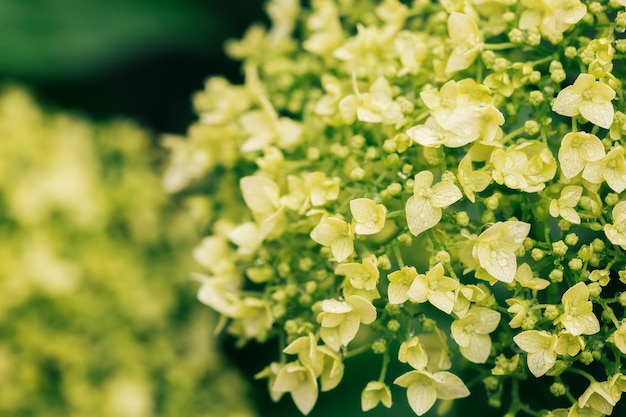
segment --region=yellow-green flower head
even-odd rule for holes
[[[573,85],[567,87],[559,92],[552,106],[553,111],[564,116],[573,117],[579,114],[592,123],[607,130],[613,122],[614,112],[613,104],[611,102],[616,96],[615,90],[604,83],[597,81],[593,75],[589,74],[580,74]]]
[[[474,243],[473,248],[473,256],[481,267],[494,278],[505,283],[510,283],[514,280],[517,269],[517,264],[515,252],[520,247],[530,231],[531,225],[527,223],[518,221],[505,221],[496,223],[480,234]]]
[[[595,416],[609,410],[599,389],[577,398],[588,386],[574,387],[569,370],[582,374],[584,367],[595,361],[594,378],[615,370],[616,356],[626,345],[620,318],[626,294],[612,295],[615,277],[626,264],[626,204],[620,196],[626,189],[624,66],[617,63],[626,50],[626,13],[618,0],[497,0],[385,1],[315,0],[301,7],[297,0],[269,0],[270,28],[254,27],[239,41],[228,43],[229,54],[243,60],[244,85],[235,86],[220,78],[208,83],[194,101],[200,118],[189,130],[186,140],[171,136],[167,141],[175,157],[165,183],[175,192],[194,182],[207,197],[210,237],[195,249],[194,256],[204,271],[198,297],[222,313],[225,328],[244,341],[272,336],[281,344],[281,360],[266,371],[273,399],[288,391],[307,413],[318,390],[333,388],[343,377],[343,360],[369,350],[382,357],[378,380],[360,380],[362,409],[391,405],[390,374],[401,362],[414,369],[395,381],[406,388],[413,411],[423,415],[438,398],[460,398],[463,385],[444,372],[457,363],[471,378],[475,368],[462,365],[470,361],[493,373],[487,385],[490,405],[508,402],[511,415],[518,411],[517,397],[531,415],[546,407],[526,401],[524,374],[559,376],[554,393],[564,405],[546,413],[554,417]],[[438,394],[440,378],[457,387],[456,394]],[[303,385],[289,382],[282,367],[288,366]],[[517,367],[518,357],[526,358],[528,369]],[[501,384],[500,375],[521,383]],[[447,401],[439,408],[443,414],[452,403]],[[283,385],[273,387],[279,372]]]

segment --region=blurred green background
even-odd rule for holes
[[[224,74],[233,80],[240,77],[238,64],[226,58],[222,46],[225,39],[240,36],[251,22],[265,19],[261,0],[236,0],[232,1],[196,0],[1,0],[0,5],[0,79],[17,81],[27,85],[45,102],[82,111],[96,119],[120,115],[128,116],[160,132],[182,132],[193,118],[190,102],[191,92],[202,88],[203,80],[212,74]]]

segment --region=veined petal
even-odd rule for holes
[[[613,105],[610,101],[595,103],[591,101],[581,101],[579,108],[580,114],[586,119],[592,123],[605,129],[610,128],[614,117],[614,109]]]
[[[546,352],[539,352],[535,353],[531,353],[527,355],[527,363],[528,367],[531,372],[535,377],[539,377],[543,375],[553,366],[556,361],[556,354],[549,354]]]
[[[433,207],[438,208],[442,208],[447,207],[451,205],[462,198],[462,194],[460,190],[456,185],[449,181],[442,181],[432,186],[432,192],[431,203]]]
[[[482,244],[477,247],[477,253],[480,266],[486,270],[490,275],[499,280],[506,283],[510,283],[513,281],[517,267],[515,254],[511,251],[501,248],[493,249],[490,244]]]
[[[346,347],[354,338],[358,332],[360,326],[360,322],[358,317],[355,313],[346,315],[344,320],[339,326],[339,333],[341,340],[341,344]]]
[[[423,385],[421,384],[412,384],[407,389],[407,398],[410,406],[415,413],[420,416],[426,413],[434,404],[437,398],[437,393],[435,387],[430,384]]]
[[[305,415],[309,414],[316,402],[318,397],[318,391],[317,382],[311,370],[308,370],[309,374],[306,376],[306,380],[297,385],[290,393],[293,400],[298,409]]]
[[[347,297],[347,301],[352,307],[354,311],[358,316],[360,320],[363,324],[369,324],[373,322],[376,318],[376,308],[366,299],[357,295],[354,295]]]
[[[581,223],[581,219],[578,213],[574,208],[568,207],[562,207],[560,210],[560,216],[564,219],[573,224],[579,224]]]
[[[442,217],[442,210],[439,208],[435,208],[431,205],[429,200],[422,198],[413,196],[408,199],[405,206],[407,222],[410,232],[416,236],[439,223]]]
[[[414,194],[417,194],[421,190],[425,189],[430,188],[433,182],[434,177],[432,173],[428,170],[424,170],[415,175],[414,180]]]
[[[459,346],[459,349],[462,355],[468,360],[474,363],[485,363],[489,356],[492,343],[489,335],[475,334],[475,333],[470,335],[470,343],[466,346]]]
[[[572,86],[569,86],[564,89],[560,91],[555,100],[552,107],[552,110],[561,115],[571,117],[575,116],[579,114],[579,107],[582,100],[580,93],[575,92]]]
[[[437,383],[435,386],[437,394],[437,397],[444,400],[461,398],[469,396],[470,392],[469,390],[462,380],[457,376],[449,372],[441,371],[442,372],[437,372],[433,375],[434,379]]]

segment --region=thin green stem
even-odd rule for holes
[[[386,351],[383,356],[383,360],[381,368],[381,371],[378,380],[380,382],[384,382],[386,378],[387,368],[388,370],[388,365],[390,361],[390,356],[388,351]]]
[[[510,49],[518,47],[519,46],[515,44],[510,42],[505,42],[507,43],[489,44],[485,44],[483,45],[483,49],[488,50],[499,50]]]
[[[392,249],[397,261],[400,268],[402,268],[405,266],[400,249],[398,244],[394,242],[394,244],[392,244]]]
[[[592,375],[587,372],[577,368],[573,367],[569,367],[565,369],[566,372],[575,373],[586,378],[587,379],[592,383],[596,382],[596,380]]]
[[[359,355],[371,350],[372,347],[371,344],[364,344],[364,345],[346,352],[343,355],[343,359],[348,359]]]

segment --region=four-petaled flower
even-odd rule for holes
[[[345,275],[355,289],[364,289],[370,291],[376,289],[379,277],[378,262],[374,255],[371,255],[363,259],[362,263],[348,263],[340,264],[335,270],[335,274],[340,275]]]
[[[368,411],[376,407],[380,403],[387,408],[390,408],[392,404],[391,392],[389,388],[384,382],[378,381],[370,381],[362,392],[361,399],[361,406],[363,411]]]
[[[561,191],[560,198],[551,200],[549,208],[550,215],[553,217],[559,217],[559,216],[573,224],[580,224],[581,221],[580,216],[575,209],[579,202],[583,192],[583,188],[580,186],[574,185],[570,185],[564,187]]]
[[[581,115],[590,122],[598,126],[606,129],[610,128],[613,121],[614,113],[614,109],[611,101],[615,98],[616,94],[615,90],[603,83],[595,80],[597,79],[591,74],[580,74],[573,84],[560,91],[553,104],[552,110],[561,115],[571,117]]]
[[[585,167],[582,174],[582,178],[594,184],[600,184],[605,181],[611,189],[618,193],[620,193],[626,189],[626,159],[624,153],[624,148],[621,146],[614,146],[602,159],[588,163]]]
[[[270,389],[278,394],[289,392],[298,409],[305,415],[309,414],[316,402],[318,397],[318,386],[316,377],[313,369],[309,366],[301,364],[298,360],[282,365],[276,373],[273,383]]]
[[[622,201],[616,204],[612,210],[612,214],[613,224],[604,224],[604,232],[610,242],[621,247],[626,251],[626,201]]]
[[[387,209],[383,204],[377,204],[370,199],[364,198],[359,198],[350,201],[350,211],[351,211],[354,223],[354,230],[356,234],[366,235],[375,234],[381,231],[385,224]]]
[[[566,178],[571,179],[580,173],[588,163],[601,160],[605,155],[605,151],[604,146],[598,137],[592,134],[584,132],[569,132],[563,138],[558,153],[558,158],[561,170]]]
[[[405,266],[398,270],[393,272],[388,275],[389,284],[388,287],[388,300],[390,304],[401,304],[409,299],[408,291],[414,280],[418,277],[418,273],[414,267]]]
[[[598,320],[593,311],[593,304],[589,299],[589,289],[585,283],[579,282],[564,293],[561,299],[563,305],[564,311],[556,320],[555,323],[560,323],[574,336],[583,334],[587,335],[591,335],[600,331],[600,325]]]
[[[409,404],[414,412],[419,416],[423,415],[433,406],[437,399],[454,399],[466,397],[470,394],[469,390],[460,378],[450,372],[442,371],[433,373],[423,370],[414,370],[406,373],[397,378],[394,383],[400,386],[407,388],[407,396]]]
[[[531,225],[524,222],[510,220],[510,221],[496,223],[479,235],[474,243],[473,250],[473,256],[484,270],[494,278],[505,283],[510,283],[514,280],[517,269],[517,265],[515,252],[520,247],[530,231]]]
[[[353,340],[357,333],[361,323],[366,324],[371,324],[376,318],[376,308],[366,299],[357,295],[347,296],[345,301],[341,301],[333,299],[324,300],[321,304],[321,312],[317,315],[317,320],[321,325],[320,336],[325,343],[331,348],[337,351],[343,346],[345,346]]]
[[[400,362],[407,363],[415,369],[418,370],[422,370],[426,368],[428,364],[428,355],[424,347],[420,342],[419,337],[414,336],[403,342],[400,346],[398,354],[398,359]]]
[[[439,263],[434,266],[425,274],[420,274],[414,279],[412,284],[407,293],[410,300],[417,303],[421,303],[428,301],[434,306],[448,314],[452,313],[456,298],[456,291],[460,286],[459,281],[453,278],[444,275],[444,268],[443,264]]]
[[[449,181],[441,181],[433,186],[433,174],[429,171],[422,171],[415,176],[414,181],[414,194],[407,200],[405,208],[407,221],[410,232],[416,236],[424,231],[433,227],[441,220],[443,212],[442,209],[451,205],[462,198],[462,193],[456,185]]]
[[[501,316],[499,312],[483,307],[472,307],[465,316],[453,321],[451,325],[451,336],[459,345],[461,354],[470,361],[476,363],[485,363],[491,351],[492,342],[489,334],[496,329],[500,321]]]
[[[555,364],[557,355],[556,351],[558,338],[555,334],[542,330],[527,330],[517,335],[513,338],[514,342],[523,350],[527,353],[527,364],[530,371],[535,377],[539,377],[543,375]]]
[[[457,12],[453,12],[449,15],[447,24],[449,36],[451,41],[455,46],[447,61],[445,72],[451,73],[463,70],[469,67],[474,61],[483,47],[483,40],[482,35],[473,19],[469,16],[465,14]]]
[[[311,232],[310,236],[312,240],[321,245],[330,247],[332,254],[337,262],[341,262],[350,256],[354,250],[353,233],[351,225],[340,218],[334,217],[324,217]]]

